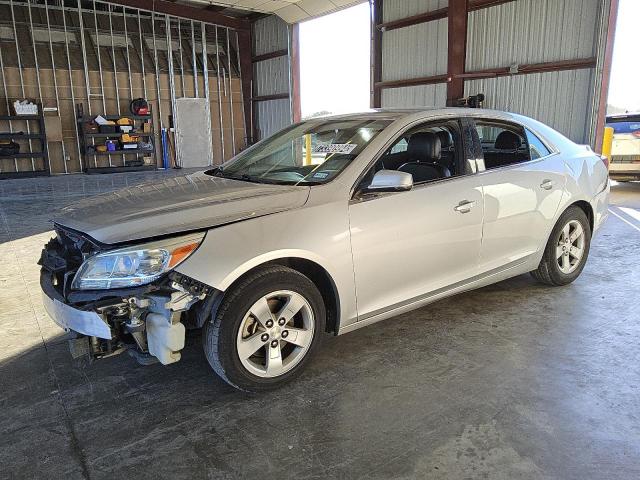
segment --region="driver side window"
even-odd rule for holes
[[[462,145],[457,122],[432,123],[425,124],[405,132],[382,156],[376,164],[375,171],[383,170],[394,170],[406,172],[412,175],[414,184],[420,184],[456,176],[462,174],[461,161],[461,153]]]

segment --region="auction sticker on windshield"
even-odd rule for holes
[[[312,153],[338,154],[350,154],[356,147],[357,149],[357,144],[320,144],[313,147]]]

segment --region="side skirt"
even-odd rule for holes
[[[530,265],[533,255],[529,255],[514,262],[471,278],[408,300],[373,312],[364,316],[358,321],[345,326],[339,329],[338,335],[344,334],[395,316],[417,309],[441,299],[456,294],[475,289],[507,279],[527,272],[531,270]]]

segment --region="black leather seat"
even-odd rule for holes
[[[440,139],[441,145],[441,155],[440,159],[438,163],[447,169],[449,173],[445,176],[451,176],[455,170],[454,164],[455,162],[455,154],[453,146],[453,139],[451,133],[447,130],[440,130],[436,132],[436,133]]]
[[[409,140],[407,148],[407,162],[400,166],[397,170],[412,174],[415,183],[419,183],[446,177],[451,176],[449,169],[439,163],[441,159],[441,147],[440,138],[434,132],[419,132],[412,135]]]
[[[505,130],[500,133],[496,138],[494,145],[494,152],[485,152],[485,168],[493,168],[511,164],[521,161],[519,150],[522,145],[522,140],[520,136],[511,131]]]
[[[521,147],[522,141],[520,137],[516,134],[510,131],[506,130],[500,133],[497,137],[495,141],[495,148],[498,150],[509,150],[515,153]]]

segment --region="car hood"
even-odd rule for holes
[[[307,201],[310,188],[302,186],[289,186],[253,183],[211,176],[201,172],[172,178],[160,182],[144,184],[93,197],[63,208],[53,221],[57,224],[84,233],[101,243],[110,244],[125,242],[213,227],[300,207]]]

